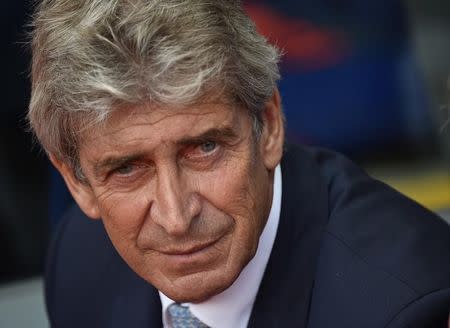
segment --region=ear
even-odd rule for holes
[[[50,154],[49,157],[50,161],[63,177],[68,188],[73,197],[83,212],[89,217],[93,219],[100,219],[100,212],[98,206],[97,199],[91,187],[87,182],[83,182],[78,179],[74,174],[73,169],[66,163],[56,158],[54,155]]]
[[[278,90],[276,87],[271,98],[266,102],[262,117],[263,119],[263,128],[260,145],[261,147],[261,152],[264,164],[268,170],[273,170],[280,163],[283,152],[284,138],[284,120],[281,103],[281,98]]]

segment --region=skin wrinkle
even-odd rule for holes
[[[222,105],[229,106],[234,110],[239,110],[248,113],[248,112],[240,106],[236,106],[232,103],[226,100],[226,96],[223,90],[219,91],[209,92],[212,102],[205,101],[206,96],[203,96],[195,102],[196,106],[201,106],[205,104],[210,105]],[[87,137],[94,131],[98,131],[99,127],[105,129],[110,121],[106,121],[97,123],[91,122],[87,125],[83,124],[78,124],[84,127],[78,130],[77,144],[81,144],[84,142],[92,142],[95,137],[91,136],[91,140]],[[74,171],[77,173],[76,176],[81,182],[86,183],[85,176],[79,164],[79,153],[77,153],[75,158],[70,161]],[[259,123],[255,123],[255,118],[253,118],[253,132],[259,139],[259,132],[260,128]],[[145,114],[138,111],[133,111],[125,120],[130,120],[135,116],[141,115],[145,117]],[[124,111],[131,106],[129,105],[120,108],[116,111]],[[175,105],[176,108],[187,109],[186,105]],[[155,109],[165,109],[160,105],[156,105]],[[172,112],[166,113],[167,117],[162,117],[161,120],[170,116]],[[151,105],[145,104],[144,108],[149,109]],[[186,113],[189,115],[198,115],[195,113]],[[114,134],[116,132],[120,132],[120,130],[111,132],[110,134]],[[205,112],[205,114],[211,114],[214,112]],[[141,125],[146,125],[149,123],[145,122]],[[156,121],[151,124],[159,123]],[[101,123],[103,127],[99,126]],[[137,127],[140,124],[136,124]]]
[[[208,130],[204,133],[197,137],[191,137],[189,136],[178,141],[177,140],[177,144],[182,145],[190,145],[198,143],[200,144],[203,140],[213,140],[221,138],[222,142],[226,143],[230,146],[235,146],[243,140],[235,140],[234,145],[232,140],[237,138],[236,134],[228,127],[219,127],[211,130]],[[144,154],[146,153],[141,153],[133,154],[135,153],[128,155],[117,158],[117,157],[112,156],[100,161],[99,160],[100,164],[95,162],[91,163],[93,167],[94,176],[98,178],[102,175],[102,172],[112,167],[118,167],[121,163],[126,164],[145,157]],[[137,142],[141,141],[145,141],[145,138],[135,138]]]
[[[148,122],[137,123],[133,123],[133,126],[123,126],[119,128],[114,129],[114,130],[104,134],[105,136],[110,137],[112,144],[114,141],[114,135],[115,135],[128,129],[134,129],[135,127],[156,125],[160,123],[177,115],[178,114],[167,111],[161,118]],[[197,113],[187,112],[183,113],[184,115],[197,117],[200,116],[211,115],[215,113],[213,111],[209,111],[204,113]],[[127,120],[131,120],[134,116],[139,117],[137,116],[141,115],[146,118],[145,114],[136,114],[134,111]],[[86,138],[85,143],[93,142],[96,137],[91,135],[91,138]],[[145,140],[145,136],[141,139],[137,138],[134,140],[138,141],[141,140]],[[109,122],[110,125],[114,124],[114,118]],[[91,133],[97,134],[93,130]]]
[[[169,119],[173,117],[173,113],[171,113],[166,115],[160,119],[146,123],[141,123],[133,124],[133,126],[124,127],[116,129],[109,133],[107,133],[104,135],[110,137],[109,143],[114,145],[114,135],[118,133],[123,132],[128,129],[133,129],[136,127],[141,127],[148,126],[151,128],[152,125],[156,125],[162,122],[166,119]],[[187,113],[187,115],[192,115],[197,117],[204,115],[211,115],[215,113],[211,111],[203,114],[197,113]],[[134,142],[139,143],[139,141],[145,141],[145,137],[140,138],[134,138]],[[94,142],[93,137],[90,139],[86,139],[86,143]],[[94,160],[89,163],[90,165],[94,165],[98,160]],[[242,141],[243,140],[236,140],[236,144]],[[160,141],[159,144],[164,144],[164,141]],[[233,122],[233,125],[237,124],[237,122]],[[221,130],[221,127],[217,128]],[[135,156],[139,156],[137,153]],[[224,121],[224,126],[226,123]],[[214,103],[211,105],[215,105]],[[96,171],[94,168],[94,172]]]

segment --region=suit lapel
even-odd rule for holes
[[[143,283],[142,286],[134,285],[122,290],[115,300],[113,305],[113,309],[111,315],[111,321],[108,326],[114,328],[132,327],[141,328],[162,327],[161,310],[161,305],[157,291],[147,283]]]
[[[157,289],[141,278],[128,267],[118,255],[110,269],[115,270],[117,278],[115,281],[114,291],[111,296],[113,298],[108,322],[105,327],[118,328],[128,327],[139,328],[145,328],[162,327],[161,303]]]
[[[323,181],[316,165],[309,154],[302,150],[295,149],[286,153],[282,162],[282,203],[280,220],[276,238],[268,264],[256,298],[248,327],[305,327],[307,323],[311,295],[322,233],[328,219],[328,203],[326,186]]]

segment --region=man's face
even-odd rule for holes
[[[155,108],[143,105],[124,108],[114,113],[105,127],[90,132],[80,148],[80,164],[89,183],[84,185],[74,179],[63,165],[56,163],[78,203],[88,216],[95,218],[101,217],[111,241],[122,257],[135,272],[169,297],[177,301],[199,302],[219,293],[231,285],[244,267],[254,255],[271,206],[273,171],[280,160],[283,134],[282,126],[274,130],[273,125],[281,122],[274,104],[269,103],[266,109],[264,130],[260,138],[256,139],[252,131],[252,121],[246,112],[222,103],[209,103],[181,108]]]

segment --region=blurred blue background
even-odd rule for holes
[[[262,32],[285,51],[283,66],[283,78],[280,84],[291,139],[333,148],[351,155],[364,155],[370,152],[393,150],[406,146],[414,152],[423,150],[433,142],[433,128],[429,100],[412,42],[406,8],[400,0],[362,1],[333,1],[329,0],[313,1],[266,1],[247,2],[248,11],[256,20]]]

